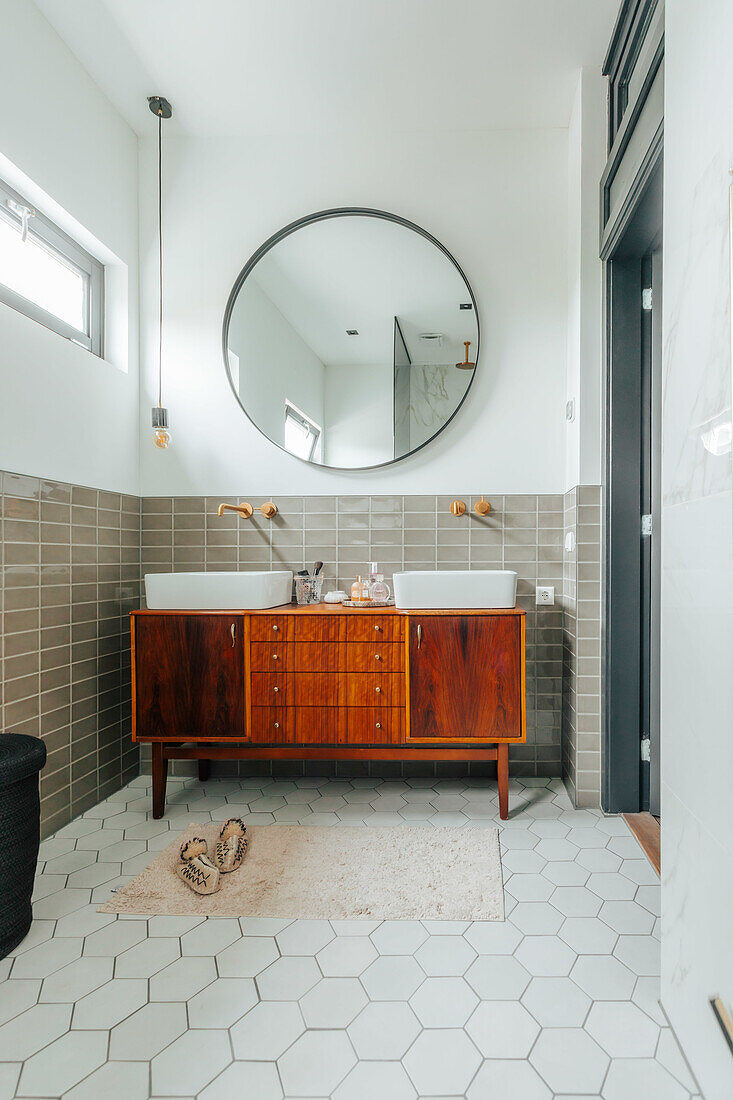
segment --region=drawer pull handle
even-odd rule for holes
[[[375,625],[374,629],[376,630],[374,631],[380,632],[382,629],[380,625]]]
[[[275,722],[274,724],[274,728],[278,729],[280,728],[280,724],[279,722]]]
[[[279,692],[279,687],[274,685],[273,690],[275,693]]]
[[[279,654],[275,653],[271,655],[273,660],[277,660],[278,659],[278,655]]]
[[[382,723],[378,722],[375,724],[377,729],[381,729],[381,724]]]
[[[419,649],[421,648],[422,634],[422,627],[419,623],[417,626],[417,648]]]
[[[231,647],[234,648],[236,644],[236,624],[232,623],[230,628],[231,634]]]
[[[382,690],[380,686],[378,686],[375,688],[375,692],[377,693],[381,693],[381,689]]]
[[[381,661],[381,655],[379,654],[375,654],[375,660],[379,661],[380,659]]]
[[[274,631],[278,631],[279,629],[278,625],[273,623],[272,628]]]

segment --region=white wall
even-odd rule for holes
[[[143,326],[142,485],[145,494],[326,493],[343,492],[555,492],[564,489],[564,417],[567,320],[567,131],[440,132],[430,139],[412,134],[309,136],[300,139],[202,140],[171,139],[167,144],[165,209],[167,264],[164,401],[170,410],[174,447],[161,453],[145,443],[154,388],[155,338],[155,143],[146,138],[141,147],[142,322]],[[419,223],[443,241],[462,265],[476,293],[482,327],[480,366],[468,403],[440,438],[415,457],[383,470],[345,474],[314,469],[272,447],[246,420],[229,389],[222,362],[220,325],[229,290],[246,259],[275,229],[314,210],[342,205],[365,205],[393,211]]]
[[[247,405],[249,415],[268,437],[282,445],[284,438],[285,403],[287,399],[322,428],[324,423],[325,366],[259,285],[252,278],[238,298],[230,321],[228,347],[239,356],[240,391]]]
[[[123,492],[138,493],[137,142],[134,135],[33,4],[24,0],[3,0],[0,45],[0,175],[13,185],[113,267],[108,293],[110,316],[108,345],[113,362],[104,361],[0,303],[0,468]]]
[[[702,436],[710,420],[731,418],[730,252],[728,238],[728,193],[733,155],[733,69],[729,61],[733,33],[733,8],[728,0],[709,0],[700,6],[685,0],[667,0],[665,41],[666,91],[665,111],[663,504],[662,653],[662,1000],[707,1100],[728,1100],[733,1094],[733,1061],[707,1000],[717,993],[733,1008],[733,833],[730,822],[730,788],[733,769],[733,483],[730,452],[717,457],[705,449]]]
[[[390,461],[394,453],[393,412],[394,369],[391,362],[369,366],[329,365],[326,369],[324,450],[326,463],[331,466],[374,465]]]
[[[579,484],[599,484],[602,479],[602,410],[603,372],[602,349],[602,266],[599,256],[599,183],[606,159],[606,83],[599,70],[584,68],[580,74],[568,132],[568,316],[567,399],[575,402],[575,419],[566,425],[565,490]]]

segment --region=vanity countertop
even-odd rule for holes
[[[260,610],[232,608],[221,610],[205,610],[170,609],[154,610],[142,609],[131,612],[132,616],[143,615],[216,615],[247,614],[253,616],[264,616],[276,614],[330,616],[399,615],[428,615],[435,616],[462,615],[524,616],[527,612],[517,604],[512,608],[497,608],[463,609],[459,608],[441,609],[400,609],[393,606],[356,608],[347,608],[339,604],[321,604],[300,605],[291,603]]]

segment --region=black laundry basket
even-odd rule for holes
[[[38,774],[46,762],[46,746],[42,739],[20,734],[7,733],[0,736],[0,959],[6,957],[24,938],[28,932],[32,921],[31,897],[33,889],[40,839],[40,808]]]

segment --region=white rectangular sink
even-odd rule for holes
[[[149,610],[261,610],[290,603],[292,598],[292,572],[284,570],[254,572],[194,572],[145,574],[146,602]]]
[[[517,572],[507,570],[427,570],[423,571],[405,571],[394,574],[394,593],[396,607],[403,609],[427,610],[436,609],[500,609],[513,608],[516,602]]]

